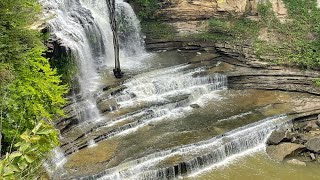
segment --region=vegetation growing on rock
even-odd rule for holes
[[[259,2],[254,5],[244,1],[238,2],[220,1],[206,2],[192,1],[188,2],[182,1],[178,3],[174,1],[169,1],[156,3],[152,0],[153,4],[148,1],[135,1],[133,2],[145,8],[137,8],[140,14],[146,9],[152,9],[152,16],[140,16],[143,21],[150,21],[150,17],[154,18],[154,14],[160,14],[156,17],[160,22],[191,21],[197,20],[204,21],[208,21],[207,32],[203,33],[189,35],[185,38],[199,39],[217,41],[225,41],[250,44],[255,48],[255,53],[263,60],[271,60],[276,64],[290,65],[297,66],[304,68],[314,68],[318,69],[320,66],[320,48],[319,39],[320,33],[319,26],[320,12],[317,6],[317,0],[303,1],[305,0],[286,0],[280,1],[272,0],[264,2]],[[192,8],[209,8],[211,13],[205,16],[208,20],[203,19],[204,15],[199,12],[199,14],[191,14],[197,12]],[[154,31],[159,36],[171,38],[175,35],[168,36],[165,34],[173,34],[164,31],[162,32]],[[160,9],[154,8],[160,5],[169,8]],[[250,8],[239,8],[246,6]],[[156,11],[161,13],[155,13]]]

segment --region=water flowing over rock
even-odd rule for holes
[[[54,39],[59,41],[59,45],[66,48],[66,54],[71,53],[75,58],[76,64],[78,71],[76,78],[79,85],[79,92],[75,92],[70,98],[70,105],[66,108],[66,112],[69,117],[56,126],[61,126],[63,131],[70,127],[80,123],[96,122],[101,120],[102,117],[97,107],[95,98],[96,94],[102,87],[100,72],[109,68],[114,62],[114,46],[112,38],[113,36],[110,25],[107,5],[105,0],[40,0],[39,2],[43,5],[45,15],[48,19],[49,32]],[[121,0],[115,2],[118,8],[125,12],[124,18],[134,19],[129,26],[133,30],[127,33],[128,38],[122,41],[122,45],[121,54],[125,54],[121,58],[125,58],[131,55],[136,55],[145,52],[141,44],[140,33],[139,23],[130,6]],[[125,49],[130,49],[129,54]]]
[[[291,96],[284,93],[269,101],[264,99],[272,99],[261,91],[239,98],[245,91],[228,90],[228,86],[237,89],[249,88],[299,91],[319,94],[318,89],[309,87],[319,75],[310,72],[294,72],[279,68],[268,67],[268,63],[258,62],[252,52],[253,50],[248,43],[244,45],[225,43],[174,41],[168,42],[160,40],[149,44],[150,49],[156,50],[164,43],[164,50],[177,50],[184,60],[175,61],[171,56],[165,63],[157,61],[152,65],[141,68],[136,72],[131,71],[124,81],[106,80],[114,62],[114,51],[113,34],[110,25],[108,8],[105,0],[40,0],[47,12],[48,17],[54,14],[49,21],[50,31],[59,40],[59,44],[76,57],[78,70],[79,92],[70,97],[72,103],[65,108],[68,116],[56,124],[61,131],[61,148],[55,151],[55,157],[44,165],[52,179],[104,179],[108,180],[137,179],[175,179],[200,173],[209,168],[222,165],[231,160],[264,148],[269,135],[280,126],[291,122],[293,114],[306,113],[310,111],[292,107],[288,100]],[[257,4],[263,1],[237,1],[233,0],[215,1],[183,0],[162,10],[170,15],[161,17],[169,21],[175,21],[180,27],[188,28],[184,21],[195,21],[219,15],[234,13],[240,16],[247,12],[253,16],[257,16]],[[119,27],[120,57],[121,63],[127,64],[141,60],[145,53],[139,22],[131,7],[124,0],[116,0],[116,10]],[[272,133],[268,144],[278,144],[278,146],[268,146],[267,150],[276,160],[282,160],[306,149],[304,145],[291,143],[300,140],[304,143],[310,139],[297,138],[285,132]],[[274,12],[277,17],[286,17],[287,13],[282,0],[271,1]],[[320,157],[316,154],[307,154],[315,161]],[[130,64],[127,68],[131,70],[137,67]],[[241,103],[242,110],[235,109]],[[273,102],[264,104],[259,101]],[[207,111],[218,111],[211,114]],[[252,100],[248,98],[256,98],[260,100]],[[187,55],[183,52],[192,52]]]
[[[259,145],[263,144],[269,134],[277,125],[287,122],[289,120],[284,116],[279,116],[275,117],[271,117],[249,125],[238,128],[234,130],[208,140],[163,151],[148,155],[142,158],[127,162],[124,163],[114,168],[109,169],[97,175],[80,178],[83,179],[101,179],[106,180],[128,179],[172,179],[188,174],[195,173],[208,166],[211,166],[220,162],[231,156],[235,156]],[[172,158],[176,156],[182,156],[188,158],[177,164],[165,168],[158,167],[160,163],[168,158]]]
[[[102,121],[97,124],[86,125],[87,131],[75,138],[71,138],[63,144],[67,154],[74,152],[73,147],[83,148],[87,146],[89,139],[99,142],[103,140],[111,137],[136,131],[142,127],[161,120],[182,117],[192,111],[191,104],[203,105],[209,100],[217,98],[216,91],[222,90],[227,88],[227,77],[220,74],[216,74],[205,76],[199,76],[206,69],[200,68],[192,69],[189,65],[185,64],[168,68],[160,69],[144,73],[127,80],[123,85],[122,90],[116,92],[111,95],[99,97],[100,101],[98,105],[102,108],[101,111],[107,112],[112,110],[120,112],[125,112],[134,108],[134,111],[104,122]],[[66,136],[73,131],[69,132],[65,132]],[[82,138],[83,135],[87,138]],[[83,140],[87,141],[84,144]]]

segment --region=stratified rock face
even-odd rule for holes
[[[206,19],[211,18],[209,17],[217,16],[225,14],[230,13],[234,15],[242,15],[246,13],[253,15],[257,15],[258,11],[257,11],[259,3],[264,3],[269,2],[265,0],[170,0],[172,5],[167,8],[161,10],[159,14],[159,18],[168,19],[166,20],[183,21],[181,20],[188,21]],[[287,17],[287,10],[284,3],[280,0],[270,0],[268,1],[272,4],[272,8],[275,14],[279,19],[283,19]]]
[[[304,145],[306,146],[308,150],[318,153],[320,153],[320,137],[317,137],[313,138],[307,141],[308,142]]]
[[[289,143],[281,143],[281,144],[274,146],[276,145],[267,146],[266,151],[270,158],[279,161],[283,161],[285,158],[296,155],[297,154],[305,149],[305,146],[301,144]]]
[[[247,5],[248,1],[246,0],[220,0],[222,1],[217,1],[217,10],[220,11],[229,11],[227,12],[233,11],[237,13],[240,13],[245,12]]]

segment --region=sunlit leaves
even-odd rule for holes
[[[54,147],[58,145],[59,141],[58,142],[57,136],[58,132],[51,125],[44,121],[40,121],[32,130],[27,130],[20,136],[22,140],[14,145],[18,148],[18,150],[6,155],[5,158],[0,161],[0,177],[3,177],[5,179],[20,179],[27,173],[30,168],[35,168],[34,165],[41,163],[41,159]]]
[[[63,115],[61,108],[65,102],[63,95],[67,92],[67,87],[61,85],[60,79],[55,70],[51,68],[47,59],[43,57],[43,52],[46,50],[42,42],[41,33],[27,28],[36,20],[41,8],[36,0],[1,0],[0,4],[0,99],[1,125],[0,129],[3,136],[1,140],[2,152],[5,156],[0,162],[0,178],[11,179],[22,179],[22,175],[26,174],[39,163],[44,156],[49,151],[59,143],[57,131],[49,123],[57,117]]]

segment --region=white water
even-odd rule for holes
[[[179,65],[168,68],[160,69],[138,75],[128,80],[123,85],[127,88],[117,95],[109,97],[108,101],[115,99],[118,105],[117,110],[121,111],[122,109],[131,108],[135,108],[141,106],[142,110],[129,115],[108,121],[102,128],[115,126],[130,119],[131,122],[116,128],[100,137],[95,139],[96,142],[117,135],[122,135],[131,133],[150,123],[165,120],[174,120],[182,117],[192,112],[191,104],[196,104],[203,106],[207,101],[219,98],[221,97],[217,94],[218,90],[222,90],[227,88],[227,80],[226,76],[219,74],[197,77],[196,75],[205,70],[201,68],[193,69],[188,69],[189,65]]]
[[[49,21],[52,33],[67,47],[76,55],[79,70],[80,98],[74,97],[74,109],[78,114],[80,122],[102,120],[96,105],[95,94],[99,89],[100,81],[99,71],[104,69],[109,65],[113,65],[113,51],[112,36],[108,18],[107,8],[104,0],[41,0],[49,14],[55,14],[54,18]],[[266,119],[234,130],[209,140],[174,148],[148,155],[142,158],[127,162],[92,177],[95,178],[115,180],[120,179],[158,179],[175,178],[186,174],[191,176],[221,164],[225,164],[229,159],[236,158],[250,152],[263,144],[269,133],[279,124],[286,121],[286,117],[281,116]],[[199,75],[204,69],[200,68],[188,70],[187,64],[149,72],[139,75],[125,82],[126,89],[115,97],[119,110],[136,106],[137,104],[149,108],[138,113],[137,117],[142,114],[147,114],[146,116],[133,122],[112,131],[107,137],[129,133],[149,123],[166,119],[175,119],[189,113],[192,109],[189,105],[193,103],[203,106],[207,101],[217,97],[216,90],[225,89],[227,84],[226,77],[222,75],[204,76]],[[122,17],[126,30],[119,35],[126,38],[120,39],[121,47],[121,60],[127,60],[124,65],[132,65],[132,61],[145,54],[142,44],[139,23],[130,6],[121,0],[117,0],[117,15]],[[64,174],[63,165],[66,159],[61,151],[55,151],[55,157],[44,165],[52,178],[59,179]],[[160,162],[176,156],[181,156],[185,158],[184,162],[177,162],[170,167],[159,168]],[[175,101],[171,99],[188,94],[188,99]],[[121,118],[110,122],[106,127],[125,120]],[[88,143],[89,147],[94,147],[96,141],[91,139]],[[131,116],[123,118],[135,118]]]
[[[133,10],[130,5],[122,0],[116,0],[116,3],[117,21],[119,25],[118,31],[119,29],[120,47],[121,51],[120,58],[123,58],[123,61],[125,61],[125,58],[135,56],[141,56],[141,55],[146,53],[144,49],[144,42],[140,32],[141,31],[140,22],[136,16]]]
[[[228,162],[228,159],[233,159],[253,151],[258,147],[263,146],[269,134],[275,129],[282,124],[288,122],[288,118],[285,116],[276,116],[259,121],[236,129],[214,138],[193,144],[177,147],[145,156],[141,158],[121,164],[114,168],[109,169],[97,175],[89,177],[92,178],[98,178],[103,180],[142,179],[171,179],[179,177],[182,175],[187,175],[191,176],[202,172],[209,169]],[[170,158],[174,158],[176,156],[181,156],[186,158],[184,162],[176,162],[179,164],[174,164],[166,168],[159,168],[158,166],[163,161]]]
[[[205,70],[201,68],[184,71],[183,70],[189,67],[188,65],[180,65],[164,69],[160,69],[139,75],[129,80],[124,84],[127,88],[119,95],[115,98],[120,106],[121,107],[133,106],[140,103],[165,102],[174,97],[185,94],[189,95],[190,101],[194,101],[201,97],[202,95],[207,94],[215,90],[226,88],[227,84],[226,76],[218,74],[211,76],[193,77]]]
[[[63,166],[67,161],[66,156],[65,158],[64,153],[61,148],[54,148],[56,149],[52,150],[51,154],[48,159],[48,160],[45,161],[43,165],[46,170],[48,174],[51,178],[59,179],[60,177],[66,173],[63,167]]]
[[[62,44],[64,46],[71,49],[72,53],[76,58],[77,65],[79,70],[78,79],[80,90],[81,100],[82,102],[78,103],[79,98],[74,97],[75,110],[77,111],[81,121],[85,121],[89,120],[93,121],[101,118],[99,114],[93,94],[97,91],[100,85],[100,77],[98,71],[106,68],[106,65],[112,66],[114,62],[113,42],[113,38],[109,20],[108,9],[105,0],[41,0],[48,17],[55,16],[48,21],[50,27],[50,31]],[[128,58],[131,56],[138,56],[145,53],[142,42],[139,23],[131,7],[126,3],[121,0],[117,1],[117,8],[128,27],[130,27],[130,32],[126,32],[127,37],[124,41],[120,42],[122,47],[121,52],[123,59]]]
[[[100,121],[102,117],[96,105],[95,95],[99,89],[101,85],[99,72],[107,68],[112,69],[112,65],[114,64],[113,39],[112,33],[109,22],[108,8],[105,0],[38,0],[43,5],[45,13],[45,17],[49,19],[48,22],[50,32],[62,45],[71,50],[72,54],[76,59],[77,66],[78,70],[77,79],[80,91],[71,98],[73,103],[71,108],[76,112],[78,121],[85,124],[89,121],[94,122]],[[132,9],[129,5],[121,0],[117,0],[117,9],[126,20],[131,28],[130,32],[125,33],[127,38],[121,41],[121,49],[122,59],[129,58],[129,56],[140,56],[145,53],[142,43],[139,22]],[[54,157],[58,160],[52,160],[52,162],[60,162],[64,157],[60,155]],[[55,166],[50,164],[46,167],[50,170],[49,166]]]

